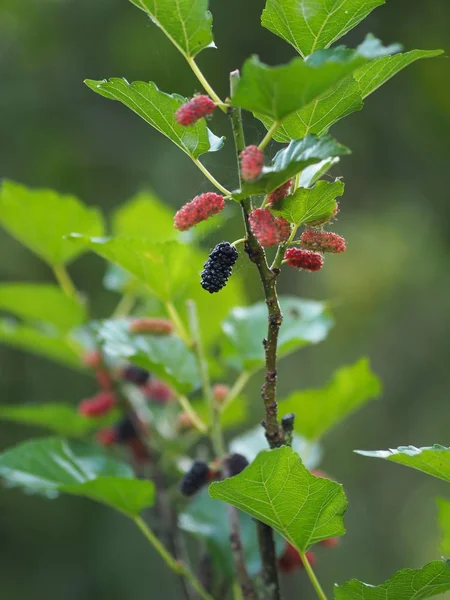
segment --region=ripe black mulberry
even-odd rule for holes
[[[221,242],[214,248],[204,266],[201,276],[201,284],[203,288],[211,293],[220,291],[226,284],[228,279],[232,273],[232,269],[238,257],[238,253],[235,248],[227,242]]]

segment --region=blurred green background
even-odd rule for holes
[[[336,229],[348,239],[348,253],[328,259],[325,270],[315,275],[284,273],[279,282],[283,292],[332,301],[338,323],[326,342],[285,359],[280,368],[280,393],[325,382],[335,368],[368,354],[385,387],[382,399],[371,404],[326,438],[323,468],[344,484],[350,503],[346,518],[348,533],[338,550],[319,550],[318,573],[326,588],[352,577],[378,584],[402,566],[417,567],[439,556],[435,496],[450,496],[449,485],[404,468],[352,454],[354,448],[378,449],[406,445],[449,444],[450,248],[450,167],[450,75],[446,57],[414,64],[367,100],[365,109],[338,124],[332,133],[354,151],[332,173],[344,176],[347,187]],[[124,0],[0,0],[0,174],[33,187],[43,186],[77,194],[88,203],[99,205],[108,212],[146,185],[176,208],[209,186],[189,159],[122,105],[101,99],[82,84],[84,78],[100,79],[114,76],[155,81],[162,90],[190,95],[200,88],[181,56],[143,14]],[[14,491],[0,491],[0,596],[6,600],[100,600],[177,598],[177,592],[166,569],[134,528],[118,515],[91,502],[66,497],[53,503]],[[271,65],[286,61],[294,54],[289,46],[258,25],[264,0],[211,0],[217,50],[206,50],[198,61],[221,96],[227,95],[227,74],[253,52]],[[344,40],[351,46],[370,30],[385,42],[401,41],[407,48],[448,48],[449,0],[390,0]],[[94,382],[38,358],[0,347],[0,403],[66,400],[75,402],[94,391]],[[1,281],[51,281],[49,269],[2,231],[0,235]],[[95,316],[105,316],[117,300],[101,288],[104,262],[87,254],[70,269],[78,287],[92,295]],[[227,149],[205,160],[224,185],[233,185],[234,160],[230,142]],[[0,425],[0,448],[5,448],[36,432],[11,425]],[[241,224],[237,214],[205,246],[205,257],[212,242],[241,237]],[[284,582],[293,597],[312,598],[313,593],[301,572]],[[250,265],[241,259],[238,270],[246,277],[250,299],[260,299],[260,288]],[[230,135],[227,120],[219,115],[213,124],[214,133]],[[256,141],[262,132],[258,122],[249,122],[249,141]],[[259,381],[254,380],[251,389],[256,405]]]

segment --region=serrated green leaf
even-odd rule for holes
[[[226,339],[223,346],[223,355],[231,365],[238,369],[251,371],[263,367],[265,363],[264,351],[262,342],[267,334],[267,307],[265,302],[259,302],[251,306],[234,308],[222,326]],[[326,337],[333,323],[332,317],[325,303],[285,296],[279,298],[283,314],[283,323],[280,329],[278,343],[278,356],[282,357],[306,345],[323,341]]]
[[[328,479],[312,475],[302,463],[297,453],[287,446],[275,449],[261,452],[251,464],[239,475],[211,485],[209,491],[211,497],[227,502],[233,505],[273,528],[299,551],[303,552],[319,541],[344,534],[343,515],[348,505],[342,486]]]
[[[5,319],[0,320],[0,342],[17,348],[43,356],[58,363],[75,368],[81,369],[82,365],[78,354],[74,349],[70,341],[62,337],[45,333],[37,329]]]
[[[404,569],[399,571],[383,584],[375,586],[353,579],[341,585],[335,585],[335,600],[423,600],[441,594],[450,589],[450,562],[441,560],[431,562],[420,569]]]
[[[313,188],[298,188],[294,194],[286,197],[279,201],[273,210],[274,214],[280,215],[297,226],[303,223],[308,223],[332,216],[336,207],[336,198],[342,196],[344,192],[344,184],[341,180],[336,180],[332,183],[325,181],[318,181]]]
[[[440,548],[443,553],[448,556],[450,555],[450,502],[442,498],[437,498],[437,502],[439,513],[438,519],[441,532],[441,537]]]
[[[402,465],[407,466],[446,481],[450,481],[450,448],[436,444],[430,447],[417,448],[413,446],[401,446],[396,449],[373,451],[367,451],[357,450],[356,453],[365,456],[385,459]]]
[[[154,496],[154,488],[151,482],[132,479],[133,475],[130,467],[111,458],[100,451],[98,447],[86,443],[72,442],[57,438],[44,438],[25,442],[0,454],[0,476],[11,486],[18,486],[31,493],[36,493],[52,498],[62,493],[87,497],[110,506],[132,517],[137,516],[144,508],[153,504]]]
[[[197,159],[202,154],[219,150],[223,144],[223,139],[217,137],[208,130],[205,119],[201,119],[191,126],[187,127],[178,124],[175,118],[176,111],[187,100],[178,94],[169,95],[159,90],[153,82],[136,82],[128,83],[125,79],[117,78],[99,81],[85,80],[85,84],[91,89],[106,98],[119,101],[141,117],[149,124],[168,138],[193,159]]]
[[[117,413],[113,411],[106,417],[90,418],[79,415],[75,406],[62,403],[47,403],[45,404],[5,405],[0,405],[0,420],[12,422],[20,424],[41,427],[50,430],[59,435],[70,437],[80,437],[85,435],[96,429],[109,425],[116,421],[118,417]]]
[[[142,191],[134,196],[115,210],[111,218],[112,224],[112,231],[115,236],[129,236],[147,238],[154,243],[164,242],[174,240],[179,238],[179,233],[174,227],[173,221],[174,211],[151,192],[147,191]]]
[[[313,0],[267,0],[266,7],[263,12],[261,21],[263,26],[289,43],[304,57],[312,53],[316,50],[326,48],[356,26],[377,7],[385,3],[385,0]]]
[[[127,321],[113,320],[100,322],[96,327],[98,334],[99,340],[103,347],[105,353],[115,359],[125,359],[143,368],[147,369],[182,393],[190,392],[197,386],[200,379],[197,363],[195,356],[185,345],[181,339],[174,335],[164,336],[141,335],[129,334]]]
[[[214,47],[212,32],[212,16],[208,10],[208,0],[129,0],[136,6],[145,12],[150,18],[166,35],[185,57],[194,57],[202,50],[208,47]]]
[[[289,145],[278,152],[273,159],[271,165],[264,167],[259,178],[253,181],[242,183],[242,189],[232,194],[234,199],[240,200],[250,195],[270,193],[288,180],[307,167],[341,155],[345,155],[350,153],[349,149],[339,143],[330,136],[319,138],[314,135],[308,135],[304,139],[292,141]]]
[[[179,522],[180,528],[193,535],[197,538],[205,542],[212,557],[215,567],[231,579],[234,575],[234,570],[232,554],[230,543],[230,529],[226,506],[222,503],[209,497],[207,489],[196,496],[180,516]],[[251,576],[257,575],[261,571],[261,566],[255,522],[245,513],[239,512],[239,519],[240,528],[247,568]],[[277,555],[281,554],[284,544],[283,539],[277,536],[276,543]]]
[[[301,171],[299,185],[301,187],[308,188],[312,186],[325,174],[336,164],[340,161],[339,157],[335,157],[324,160],[316,164],[311,165],[308,167]]]
[[[323,96],[287,117],[274,135],[274,139],[281,142],[288,142],[292,139],[299,139],[310,133],[314,133],[320,136],[328,132],[331,126],[343,118],[363,107],[363,100],[407,66],[422,58],[432,58],[443,53],[439,50],[414,50],[410,52],[380,58],[372,61],[356,70],[352,75],[330,90]],[[263,122],[268,129],[272,126],[273,120],[264,117],[260,117]]]
[[[0,225],[23,244],[52,266],[67,264],[85,251],[86,247],[80,244],[76,247],[64,238],[74,230],[87,235],[103,235],[103,218],[98,209],[87,207],[73,196],[59,194],[51,190],[32,190],[11,181],[5,180],[2,185],[0,193]]]
[[[298,417],[295,421],[294,430],[309,440],[318,439],[353,412],[372,399],[376,398],[381,393],[381,384],[378,378],[371,370],[368,359],[362,359],[352,365],[340,368],[334,373],[333,377],[326,386],[320,389],[313,389],[294,392],[286,399],[280,401],[279,406],[281,414],[297,413]]]
[[[357,69],[373,59],[388,55],[398,51],[400,47],[396,45],[385,47],[375,38],[369,36],[354,50],[339,47],[334,49],[317,51],[305,60],[297,58],[285,65],[270,67],[262,63],[254,56],[245,62],[241,78],[232,99],[232,104],[280,122],[291,114],[323,96]]]
[[[0,284],[0,309],[18,316],[28,321],[50,323],[61,331],[66,332],[72,328],[80,325],[84,322],[86,315],[85,309],[79,302],[63,293],[58,286],[49,284],[15,283]]]
[[[163,302],[171,301],[176,297],[182,295],[185,287],[196,274],[191,260],[192,254],[190,247],[173,241],[158,244],[141,237],[122,236],[114,238],[89,238],[75,234],[71,236],[71,240],[74,245],[81,244],[88,247],[97,254],[128,271],[147,286],[150,291]]]

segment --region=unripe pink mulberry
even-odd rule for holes
[[[249,216],[249,221],[251,229],[253,233],[263,247],[268,247],[276,245],[282,241],[286,240],[290,233],[290,228],[289,224],[284,218],[280,217],[275,218],[268,209],[259,208],[252,211]]]
[[[129,325],[129,332],[136,334],[144,334],[149,333],[155,335],[168,335],[174,332],[174,325],[170,320],[162,318],[151,318],[144,317],[133,319]]]
[[[100,351],[96,350],[90,351],[85,353],[82,358],[83,363],[88,367],[94,369],[99,368],[102,364],[102,355]]]
[[[295,248],[290,248],[285,252],[284,258],[290,266],[300,269],[304,269],[312,272],[319,271],[323,267],[324,261],[322,255],[312,251]]]
[[[164,405],[173,400],[175,396],[172,388],[162,381],[156,379],[152,379],[142,390],[147,398],[159,404]]]
[[[278,564],[280,571],[286,574],[290,574],[296,570],[304,567],[302,559],[296,548],[286,541],[284,549],[282,554],[278,559]],[[313,566],[316,562],[316,557],[313,551],[307,551],[305,554],[311,566]]]
[[[212,389],[213,397],[215,401],[219,404],[220,404],[225,400],[229,393],[230,389],[228,385],[218,383],[220,384],[215,384]]]
[[[330,216],[319,219],[315,221],[309,222],[308,225],[312,227],[317,227],[331,221],[331,220],[335,218],[339,211],[339,205],[337,201],[333,212]]]
[[[289,236],[291,232],[291,229],[290,224],[287,220],[280,216],[275,219],[275,222],[277,227],[279,242],[284,242]]]
[[[269,194],[268,199],[269,204],[273,204],[277,202],[281,199],[285,197],[290,194],[292,183],[292,178],[279,187]]]
[[[195,197],[194,199],[186,204],[175,214],[174,221],[175,228],[181,231],[186,231],[197,224],[222,211],[225,205],[224,198],[220,195],[213,192],[207,192]]]
[[[302,234],[300,238],[301,246],[306,249],[322,252],[337,253],[343,253],[346,249],[345,239],[337,234],[332,232],[320,231],[322,230],[307,229]]]
[[[264,152],[255,145],[252,145],[247,147],[242,151],[240,156],[241,164],[241,173],[243,181],[252,181],[259,177],[262,171],[264,164]]]
[[[111,391],[107,391],[105,390],[88,399],[83,400],[78,407],[79,414],[88,417],[96,417],[105,415],[111,411],[115,406],[117,402],[115,394]]]
[[[211,114],[215,110],[216,106],[209,96],[205,95],[197,95],[180,107],[176,112],[176,120],[180,125],[187,126],[195,124],[200,119]]]

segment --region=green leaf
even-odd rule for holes
[[[208,0],[129,0],[136,6],[147,13],[153,23],[157,25],[174,44],[181,53],[188,57],[194,57],[202,50],[208,47],[215,47],[212,34],[212,17],[208,9]]]
[[[238,369],[251,371],[263,367],[265,363],[264,352],[262,341],[267,335],[267,307],[265,302],[259,302],[251,306],[234,308],[223,324],[223,331],[226,337],[223,347],[224,356],[232,366]],[[324,341],[334,321],[325,303],[309,300],[305,300],[294,297],[285,296],[279,298],[283,314],[283,323],[280,329],[278,348],[278,356],[282,357],[306,345]]]
[[[234,199],[240,200],[250,195],[270,193],[298,173],[307,167],[341,155],[350,154],[350,150],[329,136],[319,138],[314,135],[308,135],[304,139],[293,141],[275,155],[270,166],[264,167],[259,178],[254,181],[242,183],[242,189],[232,194]]]
[[[146,284],[150,291],[163,302],[170,301],[183,294],[184,288],[196,274],[194,267],[191,260],[192,255],[190,247],[173,241],[158,244],[141,237],[122,236],[114,238],[89,238],[73,234],[71,238],[72,243],[90,247],[95,253],[129,272],[139,280]]]
[[[413,446],[402,446],[396,449],[373,451],[367,451],[357,450],[356,453],[365,456],[385,459],[402,465],[407,466],[446,481],[450,482],[450,448],[436,444],[430,447],[417,448]]]
[[[36,493],[52,498],[64,493],[89,498],[112,507],[131,517],[137,516],[144,508],[153,504],[154,496],[154,488],[152,482],[133,479],[132,471],[130,467],[113,459],[102,453],[96,446],[79,442],[70,442],[57,438],[44,438],[25,442],[0,454],[0,474],[10,486],[18,486],[29,492]]]
[[[211,485],[209,489],[210,496],[231,504],[272,527],[293,545],[300,553],[319,541],[344,534],[343,515],[348,504],[341,485],[328,479],[312,475],[302,463],[297,453],[287,446],[275,449],[261,452],[254,461],[239,475]]]
[[[208,130],[205,119],[201,119],[194,125],[187,127],[178,124],[175,118],[176,111],[187,100],[181,96],[176,94],[170,95],[160,91],[153,82],[136,82],[128,83],[125,79],[119,78],[99,81],[85,80],[85,84],[91,89],[106,98],[119,101],[137,114],[153,127],[168,138],[193,159],[197,159],[202,154],[219,150],[223,144],[223,139],[217,137]]]
[[[34,328],[11,321],[11,320],[4,319],[0,321],[0,342],[26,351],[41,355],[54,361],[73,368],[81,369],[82,365],[78,353],[74,350],[73,345],[70,341],[64,338],[48,334]]]
[[[325,174],[335,165],[340,161],[339,157],[327,159],[315,164],[311,165],[303,170],[300,175],[300,187],[308,188],[312,186]]]
[[[187,393],[193,390],[198,384],[200,378],[196,359],[194,355],[185,345],[181,339],[174,335],[166,336],[139,335],[129,334],[127,321],[112,320],[99,323],[97,329],[99,340],[106,354],[115,359],[125,359],[143,368],[147,369],[182,393]]]
[[[48,403],[44,404],[6,405],[0,405],[0,420],[8,421],[21,424],[41,427],[50,430],[59,435],[70,437],[81,437],[97,429],[111,424],[117,420],[117,413],[114,411],[106,417],[92,418],[94,417],[85,417],[77,413],[77,408],[72,405],[61,403]]]
[[[420,569],[404,569],[399,571],[383,584],[376,586],[370,585],[354,579],[335,587],[335,600],[423,600],[441,594],[450,589],[450,561],[432,561]]]
[[[383,47],[379,41],[369,35],[354,51],[343,47],[326,50],[319,50],[306,59],[296,58],[285,65],[270,67],[262,63],[254,56],[247,60],[243,67],[242,77],[232,98],[232,104],[280,122],[285,118],[326,94],[336,85],[370,60],[394,53],[401,48],[397,45]]]
[[[128,236],[148,238],[154,243],[164,242],[174,240],[179,237],[179,233],[174,227],[173,221],[174,211],[151,192],[144,191],[137,194],[125,203],[115,210],[112,216],[112,230],[115,236]]]
[[[297,226],[303,223],[309,223],[324,218],[332,216],[336,207],[336,198],[342,196],[344,192],[344,184],[341,180],[336,180],[332,183],[325,181],[318,181],[312,189],[302,188],[298,188],[293,195],[286,197],[279,201],[273,210],[274,214],[280,215]]]
[[[282,414],[296,413],[298,417],[295,421],[294,430],[309,440],[318,439],[353,412],[365,404],[370,400],[376,398],[381,393],[381,384],[378,378],[371,370],[368,359],[362,359],[352,365],[340,368],[334,373],[333,377],[324,388],[305,390],[293,393],[286,399],[280,401],[279,408]]]
[[[62,292],[58,286],[49,284],[13,283],[0,284],[0,309],[11,313],[31,322],[43,322],[50,323],[61,331],[67,331],[74,327],[81,325],[85,321],[86,313],[84,307],[74,299],[69,297]]]
[[[263,12],[261,21],[263,26],[289,43],[304,57],[319,49],[326,48],[356,26],[377,7],[385,3],[385,0],[320,0],[313,2],[309,0],[267,0],[266,7]]]
[[[318,99],[287,117],[274,135],[274,139],[281,142],[288,142],[292,139],[299,139],[310,133],[314,133],[320,136],[328,132],[331,126],[343,118],[363,107],[362,101],[404,68],[416,61],[423,58],[432,58],[443,53],[439,50],[415,50],[410,52],[385,57],[374,60],[356,70],[351,77],[347,78]],[[266,117],[260,118],[269,130],[274,121]]]
[[[439,511],[438,519],[441,531],[441,539],[440,548],[442,552],[446,555],[450,555],[450,502],[442,498],[437,498],[437,502]]]
[[[230,452],[241,454],[251,463],[261,451],[267,449],[267,440],[264,429],[260,424],[232,439],[229,444]],[[293,439],[292,448],[301,458],[304,465],[310,470],[316,468],[319,464],[322,457],[322,450],[320,446],[317,442],[308,440],[294,433]]]
[[[5,180],[0,191],[0,225],[23,244],[52,266],[66,264],[85,251],[86,247],[81,244],[76,247],[64,238],[74,230],[87,235],[102,235],[104,229],[102,216],[98,209],[85,206],[75,196],[62,195],[50,190],[31,190],[19,184]]]

